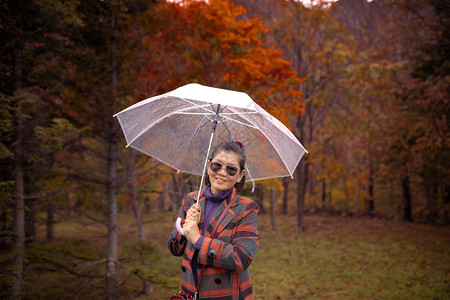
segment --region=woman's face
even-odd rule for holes
[[[221,150],[217,152],[215,156],[208,163],[208,173],[211,184],[211,190],[213,194],[219,193],[230,189],[237,183],[241,181],[241,180],[245,174],[245,170],[240,171],[239,162],[239,155],[233,152]],[[217,164],[223,165],[218,171],[214,172],[211,167],[211,164],[215,164],[216,169],[219,165]],[[230,175],[227,171],[227,166],[229,167],[228,170],[237,170],[236,175]]]

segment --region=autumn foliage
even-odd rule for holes
[[[49,264],[80,279],[80,286],[89,285],[87,278],[99,280],[92,285],[105,285],[107,299],[113,299],[118,293],[116,277],[119,267],[138,279],[144,294],[152,294],[155,286],[167,284],[144,261],[155,259],[155,248],[146,244],[145,221],[152,211],[162,215],[177,210],[179,198],[198,185],[199,177],[178,174],[148,157],[127,148],[114,114],[133,103],[192,82],[247,92],[255,101],[290,128],[310,153],[300,162],[294,178],[257,182],[255,194],[244,191],[257,201],[262,215],[270,208],[273,229],[278,212],[295,216],[297,233],[308,229],[302,215],[310,212],[332,215],[367,215],[398,220],[450,224],[450,204],[449,63],[448,48],[450,15],[447,1],[427,0],[341,0],[334,3],[315,1],[316,5],[304,5],[302,1],[270,0],[210,0],[144,1],[140,0],[28,1],[11,1],[0,3],[0,164],[0,237],[3,257],[0,261],[0,297],[27,295],[23,288],[27,252],[32,253],[31,262],[43,268]],[[54,259],[50,258],[51,247],[34,244],[44,226],[46,240],[54,239],[56,218],[107,229],[107,250],[87,252],[75,240],[70,243],[80,256],[58,245]],[[129,246],[130,253],[120,248],[118,213],[133,210],[139,244]],[[66,265],[64,253],[70,253],[76,263]]]

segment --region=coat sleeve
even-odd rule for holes
[[[187,242],[187,241],[186,237],[182,235],[178,232],[175,223],[170,234],[169,235],[168,243],[168,247],[173,256],[182,256],[184,252]],[[185,206],[186,197],[185,197],[182,202],[178,216],[182,219],[182,222],[184,222],[186,217],[186,213]]]
[[[232,222],[222,231],[216,239],[205,237],[199,250],[198,263],[200,264],[218,268],[226,269],[230,271],[242,272],[248,268],[255,256],[258,247],[259,235],[257,229],[257,216],[258,210],[256,202],[250,201],[241,215],[234,217]],[[221,239],[221,235],[226,235],[231,234],[231,242],[226,242]]]

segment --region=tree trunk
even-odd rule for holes
[[[368,197],[366,200],[366,209],[368,213],[368,214],[372,215],[375,211],[374,202],[374,172],[372,158],[371,150],[369,148],[369,164],[368,185]]]
[[[137,198],[136,188],[134,179],[133,182],[134,183],[130,183],[131,187],[130,188],[131,205],[135,216],[138,234],[138,240],[143,242],[146,238],[145,232],[145,228],[143,222],[142,214],[139,206],[139,202]]]
[[[162,192],[160,194],[159,192],[157,199],[158,197],[158,210],[160,213],[164,213],[165,211],[165,194],[167,193]]]
[[[25,214],[25,241],[26,243],[33,242],[35,241],[36,235],[35,219],[34,212],[34,203],[35,199],[29,199],[25,200],[25,209],[26,207]]]
[[[128,185],[129,194],[131,199],[131,206],[135,217],[138,230],[138,241],[145,241],[146,237],[145,233],[145,229],[137,195],[135,173],[134,168],[136,157],[136,151],[133,151],[129,164],[128,175],[129,180]],[[150,280],[145,278],[141,278],[143,287],[144,294],[148,295],[154,292],[153,286]],[[147,266],[147,262],[143,260],[141,262],[143,266]]]
[[[427,202],[428,212],[429,212],[428,217],[428,222],[432,224],[435,224],[437,220],[438,216],[436,206],[436,200],[438,196],[438,184],[436,183],[425,183],[425,189]]]
[[[349,213],[349,206],[350,198],[347,183],[346,177],[345,174],[342,178],[342,182],[345,196],[344,211],[347,216]]]
[[[450,204],[450,182],[443,182],[444,186],[443,204],[445,205]]]
[[[412,222],[412,207],[411,203],[410,186],[410,179],[408,173],[407,175],[407,171],[403,171],[402,174],[402,180],[401,178],[402,184],[402,189],[403,195],[402,199],[403,219],[405,221]]]
[[[357,214],[360,212],[360,195],[361,183],[359,174],[359,170],[356,175],[356,179],[355,196],[355,210]]]
[[[374,203],[374,183],[373,174],[372,172],[369,173],[372,173],[369,177],[369,181],[368,194],[369,195],[368,202],[368,210],[369,214],[374,214],[375,210]]]
[[[12,285],[11,289],[11,294],[15,297],[21,298],[23,285],[23,267],[25,252],[25,212],[24,189],[23,155],[22,143],[23,137],[23,125],[20,108],[18,109],[16,118],[18,131],[17,143],[14,150],[14,178],[13,197],[15,201],[15,206],[13,226],[13,232],[15,237],[14,241],[15,261],[15,268],[14,272],[15,281]]]
[[[16,281],[12,284],[11,290],[11,294],[15,297],[21,298],[23,282],[23,270],[25,243],[25,220],[24,185],[22,159],[21,141],[19,141],[16,146],[15,157],[15,167],[13,195],[15,202],[15,208],[13,230],[15,238],[14,242],[15,258],[15,269],[13,273]]]
[[[444,184],[443,191],[443,205],[446,206],[449,204],[450,204],[450,184],[448,181],[443,183]],[[443,217],[445,224],[449,224],[450,222],[449,216],[447,210],[445,210],[443,214]]]
[[[272,188],[271,191],[271,220],[272,230],[275,231],[277,230],[277,226],[275,217],[275,206],[276,194],[275,189]]]
[[[331,187],[330,187],[327,192],[327,196],[328,202],[327,207],[328,205],[328,209],[327,211],[331,214],[335,213],[334,212],[334,208],[332,202],[333,197],[332,193],[333,191]],[[330,186],[332,186],[331,183]]]
[[[256,186],[255,201],[256,201],[258,205],[259,211],[263,214],[265,213],[264,200],[264,188],[262,184],[256,184]]]
[[[179,186],[177,183],[176,175],[172,174],[171,180],[166,184],[166,188],[168,196],[169,201],[170,199],[172,210],[176,210],[178,209],[181,202],[181,198],[185,195],[180,195],[179,192]]]
[[[296,227],[297,233],[301,233],[305,230],[304,221],[304,208],[305,194],[307,186],[308,176],[308,164],[301,160],[297,168],[297,229]]]
[[[5,210],[0,210],[0,224],[2,225],[0,229],[0,231],[7,231],[8,226],[7,225],[7,214]],[[1,242],[0,247],[1,248],[6,246],[6,238],[2,239],[1,238],[0,244]]]
[[[394,188],[394,183],[392,177],[389,182],[389,216],[390,218],[394,218],[396,214],[396,208],[395,210],[396,204],[395,206]]]
[[[311,206],[310,211],[313,212],[317,211],[316,186],[318,185],[317,176],[317,169],[312,166],[309,168],[308,193]]]
[[[51,240],[54,239],[54,210],[55,206],[53,201],[48,201],[47,204],[47,211],[46,230],[46,238],[47,240]]]
[[[305,158],[301,159],[296,169],[297,178],[297,208],[296,212],[297,218],[297,226],[296,230],[298,234],[305,230],[304,223],[304,203],[308,180],[308,175],[309,163],[305,161],[308,158],[304,157]],[[306,147],[305,140],[306,138],[305,133],[306,125],[306,121],[303,117],[298,117],[297,122],[297,127],[299,136],[299,140],[302,145]],[[309,133],[309,142],[313,141],[312,140],[312,128],[310,120]]]
[[[143,222],[142,214],[140,208],[136,188],[136,183],[134,167],[137,153],[133,150],[130,158],[128,170],[127,169],[128,175],[128,190],[131,201],[131,205],[136,221],[138,232],[138,241],[145,241],[145,230]]]
[[[283,195],[282,210],[282,214],[285,215],[287,214],[288,205],[289,187],[290,178],[285,177],[282,179],[283,189]]]
[[[13,226],[14,240],[15,262],[15,269],[13,272],[15,278],[15,282],[11,286],[11,292],[13,298],[17,297],[21,298],[23,286],[23,267],[25,252],[25,223],[24,182],[23,159],[23,150],[22,146],[23,140],[23,123],[22,112],[20,108],[16,110],[15,120],[16,118],[17,137],[16,144],[14,148],[14,178],[13,197],[15,204]],[[18,92],[22,89],[22,72],[21,61],[22,41],[19,33],[18,42],[18,47],[14,54],[14,70],[16,79],[15,82],[15,91]]]
[[[171,210],[178,210],[180,204],[182,199],[187,193],[191,192],[190,186],[192,185],[188,182],[188,183],[184,182],[180,184],[179,184],[175,175],[176,174],[173,174],[171,180],[167,183],[166,187],[168,199],[170,200],[171,204]]]
[[[146,280],[143,280],[143,292],[145,295],[149,295],[153,294],[154,290],[154,288],[150,281]]]
[[[326,183],[326,178],[322,179],[321,190],[321,196],[322,210],[324,210],[324,212],[327,208],[326,200],[327,196]]]
[[[117,176],[116,163],[118,159],[117,128],[115,121],[112,117],[108,122],[108,133],[107,137],[108,141],[108,161],[107,165],[108,171],[107,189],[108,213],[108,252],[106,278],[106,299],[109,300],[117,299],[116,275],[117,259],[118,237],[118,220],[117,197]],[[111,117],[116,110],[117,102],[117,41],[116,16],[113,10],[112,25],[113,34],[111,44]]]
[[[150,200],[148,196],[145,196],[144,201],[144,203],[145,211],[144,211],[147,215],[150,212],[151,206]]]
[[[117,257],[118,235],[118,216],[116,186],[116,181],[117,174],[116,174],[117,148],[117,143],[115,143],[113,134],[111,132],[108,147],[108,184],[107,188],[108,202],[108,256],[107,261],[106,284],[106,299],[110,300],[117,299],[116,286],[116,271]]]

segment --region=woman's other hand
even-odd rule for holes
[[[196,221],[190,219],[186,219],[186,220],[182,228],[184,232],[185,236],[190,243],[195,244],[200,237],[201,236],[199,231],[198,224]]]

